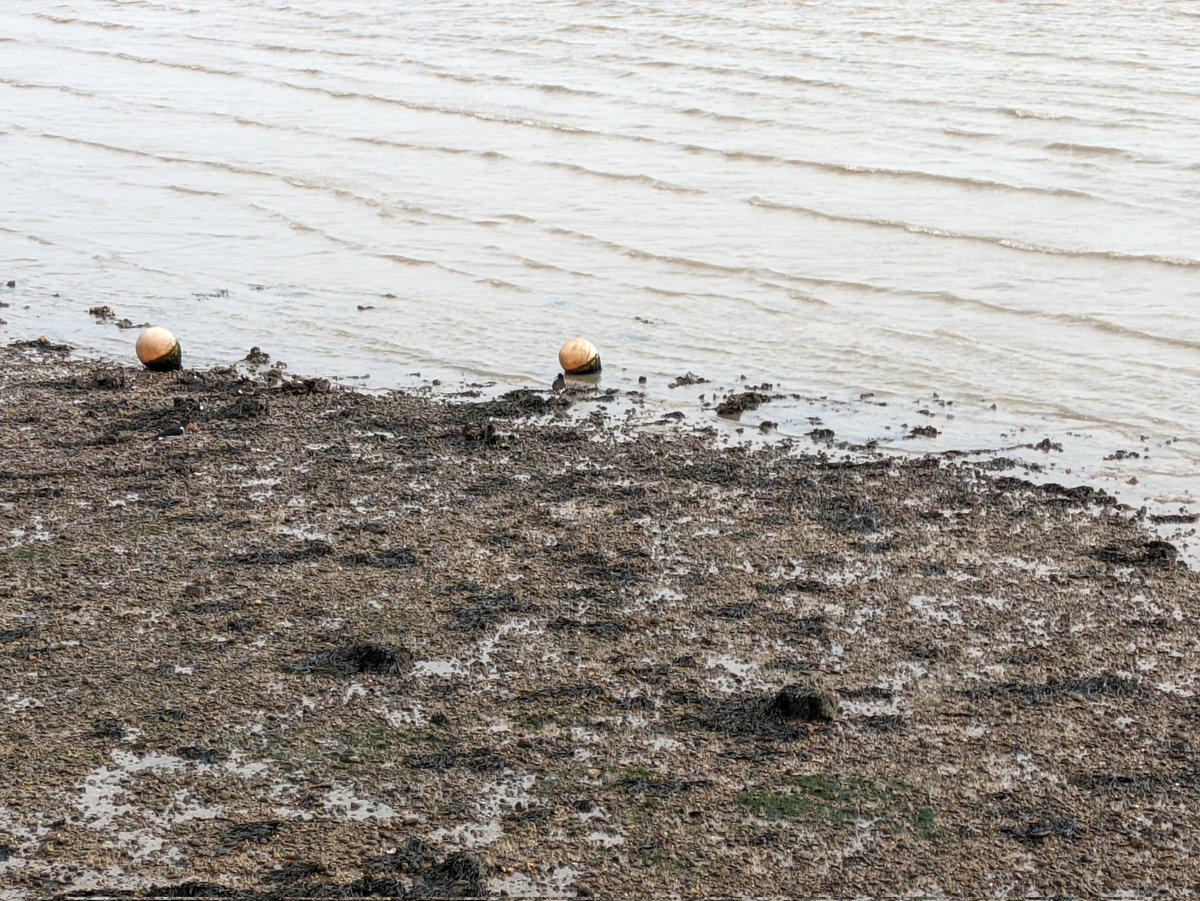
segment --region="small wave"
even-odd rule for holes
[[[605,25],[594,22],[580,22],[557,26],[554,30],[554,33],[567,33],[571,34],[587,32],[626,34],[629,29],[613,26]]]
[[[293,130],[291,127],[237,115],[229,117],[235,124],[259,128],[271,131],[289,131]]]
[[[37,235],[19,230],[13,229],[0,225],[0,232],[30,241],[42,246],[55,246],[53,242]]]
[[[558,266],[538,260],[521,257],[516,257],[524,267],[534,270],[541,271],[563,271]]]
[[[455,275],[464,276],[476,280],[480,277],[476,274],[455,268],[435,260],[416,258],[397,253],[376,251],[359,242],[346,239],[333,234],[321,228],[299,221],[288,215],[256,203],[249,203],[248,207],[271,218],[286,224],[289,228],[306,233],[311,233],[328,242],[364,255],[408,266],[421,267],[432,267]]]
[[[433,260],[415,258],[395,253],[379,253],[374,255],[387,260],[407,266],[429,266],[441,268],[440,264]]]
[[[205,190],[176,184],[166,185],[166,189],[175,192],[188,195],[222,197],[225,196],[223,192]]]
[[[328,233],[318,227],[312,226],[294,219],[289,219],[287,223],[289,229],[297,232],[304,233],[314,234],[326,237],[329,237]]]
[[[995,241],[1003,246],[1019,250],[1054,255],[1156,264],[1188,268],[1200,266],[1200,260],[1153,254],[1144,254],[1115,251],[1072,250],[1032,244],[1011,239],[980,238],[976,240]]]
[[[644,285],[640,288],[648,293],[663,297],[674,298],[688,298],[696,296],[695,292],[680,290],[668,289],[650,285]],[[703,296],[718,296],[710,293]]]
[[[531,289],[500,279],[492,277],[478,278],[477,282],[481,284],[486,284],[492,287],[505,290],[510,290],[522,293],[530,293]]]
[[[993,139],[999,137],[996,133],[988,132],[982,132],[950,127],[942,128],[942,132],[947,135],[956,137],[983,138]]]
[[[702,190],[664,181],[642,173],[626,173],[594,169],[582,165],[552,160],[524,160],[493,150],[480,150],[410,142],[400,142],[380,138],[353,136],[345,139],[359,143],[457,155],[468,155],[491,161],[515,161],[532,165],[539,165],[599,178],[639,183],[667,192],[691,194],[704,194]],[[253,121],[239,120],[246,124],[260,124]]]
[[[869,218],[834,213],[801,206],[781,203],[753,196],[746,201],[753,206],[795,213],[831,221],[873,227],[898,229],[914,234],[982,243],[1018,251],[1068,257],[1102,259],[1187,267],[1200,266],[1200,260],[1149,254],[1139,254],[1126,252],[1070,249],[1037,244],[1003,237],[962,233],[944,229],[896,220]]]
[[[708,271],[741,277],[752,275],[754,270],[747,267],[721,264],[685,256],[647,251],[588,235],[591,240],[601,243],[621,252],[629,258],[667,263],[687,269]],[[572,232],[578,236],[584,233]]]
[[[829,302],[813,294],[790,289],[786,292],[791,300],[796,301],[815,306],[830,306]]]
[[[47,132],[41,132],[38,137],[62,142],[165,163],[188,165],[240,175],[277,180],[297,189],[322,191],[346,199],[350,199],[372,208],[379,207],[379,201],[359,195],[346,189],[315,183],[296,177],[215,160],[199,159],[164,154]],[[170,190],[189,190],[176,185],[169,185]],[[219,192],[194,191],[194,193],[211,193],[222,196]],[[424,211],[422,207],[416,210]]]
[[[330,243],[363,255],[385,260],[406,266],[423,267],[432,267],[451,274],[462,276],[475,280],[479,278],[478,274],[454,268],[436,260],[417,258],[397,253],[377,251],[359,242],[337,236],[319,227],[297,220],[289,215],[256,203],[248,203],[249,208],[283,223],[294,230],[313,234]]]
[[[517,82],[520,86],[530,88],[548,94],[559,94],[582,97],[598,97],[603,95],[600,92],[592,90],[572,87],[560,84],[535,83],[527,82]]]
[[[963,306],[981,310],[989,314],[1012,316],[1046,322],[1054,322],[1070,326],[1081,326],[1116,335],[1183,349],[1200,349],[1200,342],[1154,333],[1090,315],[1079,315],[1041,310],[1021,309],[975,298],[966,298],[951,292],[941,291],[937,292],[902,292],[923,299],[955,306]]]
[[[762,273],[771,270],[752,269],[747,267],[721,264],[678,255],[662,254],[637,248],[584,232],[559,226],[545,226],[544,230],[549,234],[573,239],[620,254],[631,259],[653,261],[676,266],[686,269],[757,279]],[[787,278],[792,278],[781,273],[770,273]]]
[[[628,285],[631,291],[639,291],[673,300],[731,302],[738,304],[748,304],[770,315],[775,315],[782,312],[757,300],[729,293],[675,289],[671,289],[642,283]],[[664,325],[662,320],[648,320],[643,317],[642,322],[647,325]],[[698,336],[694,336],[692,344],[699,346]]]
[[[289,53],[308,56],[313,52],[311,48],[305,47],[298,47],[280,44],[256,42],[250,45],[253,49],[262,50],[279,53]]]
[[[592,279],[598,278],[594,273],[563,267],[555,264],[529,258],[514,254],[509,254],[510,257],[516,260],[526,268],[537,271],[550,271],[581,278]]]
[[[49,132],[42,132],[35,135],[40,138],[76,145],[98,149],[145,158],[159,159],[171,162],[177,161],[144,151],[112,145],[100,142]]]
[[[1200,349],[1200,342],[1171,336],[1153,333],[1095,317],[1076,317],[1082,322],[1099,330],[1127,337],[1135,338],[1167,346],[1191,350]]]
[[[644,184],[657,190],[674,193],[691,194],[704,194],[702,190],[664,181],[642,173],[626,173],[594,169],[578,164],[549,160],[521,160],[496,150],[480,150],[410,142],[400,142],[374,137],[351,136],[345,139],[359,143],[457,155],[468,155],[491,161],[513,161],[549,167],[593,177]],[[242,124],[263,125],[254,120],[238,119]],[[264,124],[264,127],[274,128],[278,127]]]
[[[842,175],[859,175],[890,178],[927,180],[940,183],[990,190],[999,190],[1048,196],[1096,199],[1095,195],[1075,189],[1053,188],[1015,184],[967,176],[948,175],[916,170],[864,166],[845,163],[784,157],[752,151],[728,151],[697,145],[679,145],[682,149],[695,153],[715,153],[732,160],[741,160],[810,169]]]
[[[741,76],[756,82],[763,82],[793,86],[813,87],[843,92],[857,91],[857,87],[845,82],[799,76],[788,73],[765,72],[761,70],[709,64],[681,63],[653,58],[645,58],[633,61],[640,65],[658,68],[662,67],[677,68],[692,72],[698,72],[716,75],[724,78]]]
[[[684,115],[716,121],[737,124],[763,124],[763,119],[718,112],[696,107],[690,107],[677,111]]]
[[[820,287],[851,288],[883,295],[896,294],[893,288],[861,282],[797,275],[763,267],[752,267],[723,264],[690,257],[647,251],[584,232],[557,226],[545,226],[544,231],[549,234],[573,239],[636,260],[644,260],[675,267],[691,272],[700,271],[714,276],[729,277],[737,281],[748,279],[761,286],[781,291],[796,299],[826,305],[825,301],[799,288]],[[713,296],[744,300],[727,294],[717,294]],[[756,301],[750,301],[757,306],[764,306]],[[693,292],[683,292],[690,296],[695,296]],[[645,284],[639,284],[638,288],[645,288]]]
[[[128,258],[116,252],[91,254],[91,259],[96,262],[106,264],[118,264],[127,268],[157,276],[171,277],[178,274],[167,270],[146,265]]]
[[[1032,119],[1052,121],[1066,121],[1068,120],[1079,121],[1077,117],[1072,116],[1065,114],[1049,113],[1010,107],[1001,107],[997,111],[1014,118],[1023,119]]]
[[[152,57],[147,57],[127,52],[112,52],[80,49],[79,52],[111,57],[128,62],[133,62],[146,65],[159,66],[186,71],[254,81],[259,80],[234,70],[224,69],[192,63],[177,63]]]
[[[297,133],[310,134],[327,139],[339,139],[371,146],[440,153],[451,155],[467,155],[491,161],[513,159],[506,154],[493,150],[480,151],[475,149],[415,142],[408,142],[370,136],[334,134],[288,126],[281,129]],[[258,125],[270,129],[278,129],[282,127],[251,120],[242,120],[244,124]]]
[[[1092,145],[1067,142],[1054,142],[1046,145],[1047,150],[1061,151],[1081,155],[1112,156],[1118,156],[1130,159],[1142,159],[1138,155],[1132,152],[1118,148],[1099,145]]]
[[[691,194],[695,195],[704,194],[703,190],[664,181],[645,174],[633,173],[625,173],[594,169],[577,164],[555,161],[544,161],[539,163],[548,167],[599,178],[643,184],[658,190],[674,193]]]
[[[102,21],[74,18],[38,12],[32,12],[32,17],[60,25],[81,25],[101,28],[108,30],[124,30],[135,31],[139,30],[136,26],[108,21]]]
[[[94,98],[98,96],[93,92],[77,88],[69,85],[26,82],[0,78],[0,85],[25,90],[42,90],[55,91],[81,97]]]

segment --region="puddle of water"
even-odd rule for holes
[[[311,525],[303,524],[295,526],[282,526],[276,527],[273,531],[277,534],[292,537],[302,541],[324,541],[328,542],[329,537],[328,533],[320,531]]]
[[[510,634],[535,635],[543,630],[532,626],[532,619],[513,619],[501,625],[494,635],[477,643],[473,651],[461,657],[416,661],[413,668],[416,675],[430,675],[442,678],[451,678],[457,676],[469,676],[477,664],[484,669],[483,679],[494,679],[499,676],[492,665],[492,656],[503,637]]]
[[[909,598],[909,606],[923,614],[927,620],[952,625],[962,625],[963,621],[961,611],[957,609],[958,605],[957,601],[950,599],[919,595],[915,595]]]
[[[17,815],[6,808],[0,806],[0,831],[17,843],[11,850],[8,859],[0,863],[0,879],[7,870],[14,870],[33,866],[33,862],[24,856],[36,851],[42,838],[50,833],[50,828],[43,826],[29,827]],[[4,892],[0,889],[0,899]]]
[[[598,845],[605,848],[610,848],[619,846],[624,844],[625,838],[621,835],[604,831],[593,831],[587,835],[586,840],[591,844]]]
[[[515,873],[491,879],[488,883],[488,888],[491,895],[521,898],[559,898],[573,894],[571,887],[580,874],[579,870],[564,866],[556,868],[548,874],[540,874],[536,877],[523,873]]]
[[[223,767],[226,771],[245,779],[253,778],[269,770],[270,764],[259,761],[246,759],[251,756],[248,752],[241,750],[233,750],[228,759],[224,762]]]
[[[408,726],[421,726],[427,722],[427,717],[421,705],[414,705],[409,708],[401,708],[393,709],[382,707],[378,711],[392,728],[400,728]]]
[[[6,693],[3,697],[5,703],[10,711],[14,711],[43,706],[41,702],[35,698],[28,696],[18,691]]]
[[[398,815],[397,811],[389,805],[356,796],[351,789],[336,785],[327,792],[321,803],[327,813],[338,818],[353,821],[375,820],[384,821],[395,819]]]
[[[122,750],[114,750],[111,755],[113,766],[102,766],[76,785],[82,794],[74,801],[74,806],[81,811],[86,826],[95,829],[106,829],[118,818],[135,810],[134,804],[118,803],[118,799],[130,791],[129,784],[138,773],[155,770],[173,772],[184,767],[184,761],[178,757],[151,753],[141,756]]]
[[[485,785],[476,804],[476,822],[449,828],[438,829],[430,834],[431,840],[448,842],[467,848],[478,848],[495,843],[504,833],[501,818],[504,813],[520,805],[522,809],[529,809],[539,804],[539,799],[528,793],[536,781],[536,775],[529,774],[524,776],[508,775]]]
[[[767,682],[757,675],[758,664],[748,661],[742,661],[727,655],[719,655],[709,659],[706,663],[708,669],[725,669],[730,675],[719,674],[709,677],[708,682],[721,692],[727,694],[767,685]]]

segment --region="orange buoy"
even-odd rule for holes
[[[583,375],[599,373],[601,369],[601,361],[596,347],[589,341],[581,337],[575,337],[566,341],[562,346],[559,352],[559,361],[564,373],[574,375]]]
[[[169,371],[181,369],[181,348],[175,336],[165,328],[151,327],[141,332],[136,343],[136,352],[139,359],[146,368],[155,371]]]

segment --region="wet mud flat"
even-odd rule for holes
[[[451,403],[398,393],[371,396],[267,368],[156,374],[67,359],[52,348],[8,348],[0,358],[0,897],[128,892],[204,896],[240,891],[275,897],[627,896],[1097,893],[1195,888],[1194,856],[1200,851],[1200,615],[1197,576],[1131,514],[1092,489],[1031,484],[951,460],[821,459],[787,445],[719,449],[710,436],[677,423],[631,431],[585,393],[514,392],[497,400]]]

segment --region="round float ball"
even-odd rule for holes
[[[561,367],[566,374],[581,375],[600,373],[601,369],[601,361],[596,347],[589,341],[581,337],[575,337],[566,341],[562,346],[559,352],[559,360]]]
[[[165,328],[151,327],[141,332],[136,343],[136,352],[139,359],[145,367],[153,371],[169,371],[181,369],[181,348],[174,335]]]

